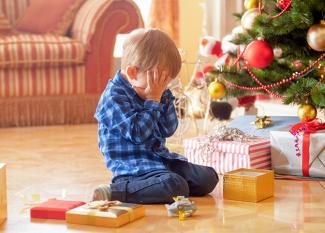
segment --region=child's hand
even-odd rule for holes
[[[154,100],[159,102],[161,97],[163,93],[171,79],[168,75],[166,71],[163,71],[161,75],[159,77],[158,70],[159,69],[155,69],[152,73],[152,71],[147,71],[147,87],[141,90],[137,89],[141,92],[141,97],[147,100]]]

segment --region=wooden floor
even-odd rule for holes
[[[85,201],[89,199],[93,187],[99,184],[109,182],[110,174],[104,166],[103,160],[97,149],[97,125],[83,125],[81,126],[67,126],[0,129],[0,162],[7,163],[8,202],[9,214],[8,219],[0,228],[0,232],[34,233],[88,232],[144,233],[149,232],[159,233],[180,232],[200,232],[204,233],[227,232],[325,232],[325,182],[305,182],[276,180],[276,186],[275,197],[258,203],[248,203],[224,200],[222,196],[222,183],[220,183],[214,192],[209,196],[201,198],[191,198],[196,202],[198,210],[195,216],[185,221],[180,221],[176,218],[167,217],[167,212],[163,205],[146,206],[146,217],[135,222],[118,229],[108,229],[90,226],[74,225],[66,225],[64,221],[30,221],[27,202],[33,194],[39,194],[41,199],[64,196],[68,199]]]

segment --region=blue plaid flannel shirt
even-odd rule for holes
[[[100,99],[96,111],[95,116],[98,122],[98,135],[99,147],[106,160],[106,165],[113,173],[114,177],[122,175],[140,175],[155,170],[166,169],[164,159],[174,160],[174,159],[187,161],[185,157],[177,154],[169,152],[165,145],[165,138],[171,136],[176,130],[178,125],[178,121],[174,105],[174,97],[169,89],[164,91],[160,102],[149,100],[142,100],[134,90],[129,82],[123,78],[119,71],[107,86]]]

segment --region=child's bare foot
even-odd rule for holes
[[[92,201],[106,200],[110,201],[111,199],[111,190],[110,186],[106,184],[101,184],[103,185],[99,185],[93,192]]]

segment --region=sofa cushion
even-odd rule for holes
[[[16,20],[21,17],[24,13],[30,2],[30,0],[0,0],[0,10],[7,18],[9,20],[10,24],[14,26],[16,24]]]
[[[33,67],[51,67],[75,64],[83,64],[85,56],[85,46],[80,42],[67,37],[63,37],[52,35],[19,34],[18,35],[6,36],[0,37],[0,68],[10,68]]]
[[[31,0],[31,4],[27,8],[23,16],[18,20],[17,24],[16,29],[22,31],[42,34],[49,33],[60,35],[65,35],[71,25],[76,14],[78,10],[85,0],[57,0],[53,1],[35,0]]]
[[[41,68],[0,69],[0,99],[3,97],[24,97],[47,96],[53,96],[76,95],[85,93],[85,65],[72,65],[70,66],[65,66]]]
[[[10,33],[11,33],[12,29],[12,27],[8,19],[4,15],[0,13],[0,35],[6,35]]]

